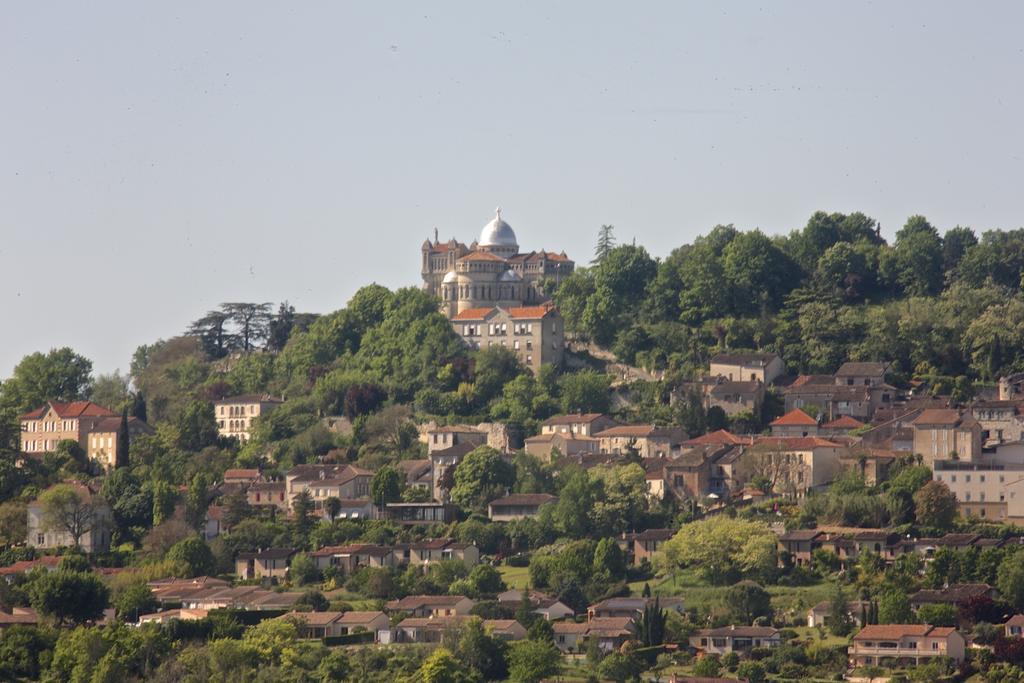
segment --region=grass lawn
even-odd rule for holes
[[[526,588],[528,583],[529,575],[528,567],[513,567],[506,565],[502,565],[498,567],[504,581],[509,589],[515,589],[520,590]]]
[[[681,570],[672,575],[659,576],[648,582],[653,595],[675,596],[682,597],[687,608],[694,607],[704,610],[710,610],[721,607],[723,603],[723,593],[729,586],[710,586],[692,570]],[[792,612],[803,615],[810,607],[830,597],[832,588],[829,584],[821,583],[808,586],[792,587],[769,586],[765,587],[771,595],[774,609],[778,612]],[[644,581],[629,583],[631,594],[637,596],[642,595]]]

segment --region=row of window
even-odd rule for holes
[[[56,440],[41,440],[24,441],[23,446],[23,450],[26,452],[50,452],[55,449],[57,442]]]
[[[242,416],[246,415],[246,407],[237,405],[225,406],[219,406],[219,414],[222,416]],[[249,405],[248,415],[255,415],[256,411],[256,405]]]
[[[47,421],[41,421],[33,420],[31,421],[26,421],[22,423],[22,431],[31,432],[56,432],[60,431],[65,432],[74,431],[77,427],[77,420]]]
[[[237,431],[244,431],[248,429],[248,420],[241,419],[239,420],[218,420],[218,426],[220,429],[224,429],[226,423],[228,426],[228,431],[232,432]]]

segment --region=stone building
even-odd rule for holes
[[[483,227],[479,239],[468,246],[453,239],[446,243],[439,242],[436,229],[433,241],[428,240],[421,246],[422,258],[421,272],[425,291],[441,299],[443,311],[451,318],[463,311],[476,308],[507,308],[538,305],[550,299],[542,290],[541,280],[549,280],[557,283],[574,271],[574,263],[563,252],[558,254],[544,251],[521,253],[516,236],[510,225],[502,219],[499,208],[494,219]]]
[[[66,403],[48,401],[46,405],[19,417],[21,432],[20,446],[23,453],[38,453],[54,451],[61,440],[71,440],[77,442],[84,450],[88,450],[87,439],[97,424],[108,418],[119,417],[113,412],[89,401],[78,401]]]
[[[248,440],[254,419],[269,412],[281,404],[281,400],[265,394],[250,394],[224,398],[214,403],[216,420],[218,425],[218,432],[221,436],[237,438],[243,442]]]
[[[482,349],[500,346],[510,349],[523,365],[537,373],[543,364],[560,365],[564,360],[565,347],[563,319],[557,309],[550,305],[480,308],[465,309],[456,314],[452,320],[455,330],[472,349]]]

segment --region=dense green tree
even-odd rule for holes
[[[1024,553],[1016,552],[1006,557],[1000,564],[998,568],[996,584],[1001,598],[1019,612],[1024,610]]]
[[[208,446],[216,444],[218,436],[217,422],[212,403],[196,400],[189,403],[185,408],[177,422],[178,435],[177,444],[182,450],[197,452]]]
[[[595,572],[603,572],[612,579],[617,580],[625,576],[626,568],[626,559],[617,542],[611,538],[603,538],[598,543],[595,550],[593,563]]]
[[[214,558],[208,545],[199,535],[193,535],[176,543],[167,553],[166,560],[176,563],[185,577],[194,577],[209,574],[214,570]]]
[[[293,523],[296,538],[304,541],[307,537],[314,523],[313,515],[314,509],[314,502],[308,490],[304,490],[296,495],[292,503]]]
[[[416,673],[416,680],[425,683],[471,683],[473,679],[471,674],[453,654],[450,650],[440,646],[430,656],[426,658]]]
[[[882,594],[878,602],[878,624],[905,624],[914,622],[910,601],[907,594],[899,591],[892,590]]]
[[[454,477],[454,486],[450,492],[451,500],[466,511],[485,512],[488,502],[504,495],[514,485],[515,469],[494,449],[487,446],[480,446],[467,454],[455,468]]]
[[[29,588],[29,594],[32,606],[42,616],[53,618],[59,624],[70,623],[83,623],[101,618],[109,600],[109,590],[96,574],[89,572],[60,571],[44,572],[34,577]]]
[[[486,634],[481,619],[470,619],[463,626],[459,635],[456,651],[459,660],[472,671],[478,672],[486,680],[504,680],[508,675],[508,666],[507,661],[508,645],[503,641]]]
[[[516,641],[511,647],[509,657],[509,672],[510,678],[518,683],[537,683],[543,679],[558,674],[561,657],[559,652],[552,642],[542,642],[534,640]]]
[[[401,475],[395,467],[388,465],[379,469],[374,475],[371,482],[371,494],[375,504],[382,509],[387,503],[395,502],[401,499],[402,479]]]
[[[609,393],[612,378],[608,375],[591,371],[583,371],[564,375],[558,381],[562,412],[567,413],[607,413],[610,407],[610,397]]]
[[[891,251],[886,253],[881,262],[883,271],[893,285],[900,291],[912,296],[923,296],[936,294],[941,290],[943,282],[943,249],[942,240],[937,231],[923,216],[916,215],[909,218],[904,227],[897,232],[895,245]]]
[[[118,617],[126,621],[135,622],[141,614],[146,614],[156,610],[158,603],[151,589],[143,582],[133,582],[119,590],[115,595],[112,602]]]
[[[945,483],[937,480],[926,484],[918,491],[914,495],[915,514],[920,525],[927,527],[943,530],[950,529],[956,516],[957,506],[956,497]]]
[[[771,595],[761,586],[751,581],[741,581],[726,590],[723,597],[733,623],[745,625],[751,624],[759,617],[772,618]]]

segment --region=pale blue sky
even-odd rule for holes
[[[0,301],[5,322],[0,340],[0,377],[26,353],[67,344],[94,360],[97,371],[125,370],[136,345],[180,333],[188,322],[223,300],[289,300],[302,312],[339,309],[359,286],[374,281],[393,287],[419,283],[419,245],[434,229],[470,242],[500,203],[523,248],[563,249],[582,263],[590,259],[597,226],[612,222],[621,241],[635,238],[659,257],[719,222],[780,233],[801,226],[815,209],[865,212],[879,219],[889,237],[911,213],[925,213],[941,230],[963,223],[977,230],[1020,227],[1024,179],[1024,5],[1018,2],[986,3],[891,2],[633,3],[335,3],[200,2],[6,3],[0,13]]]

